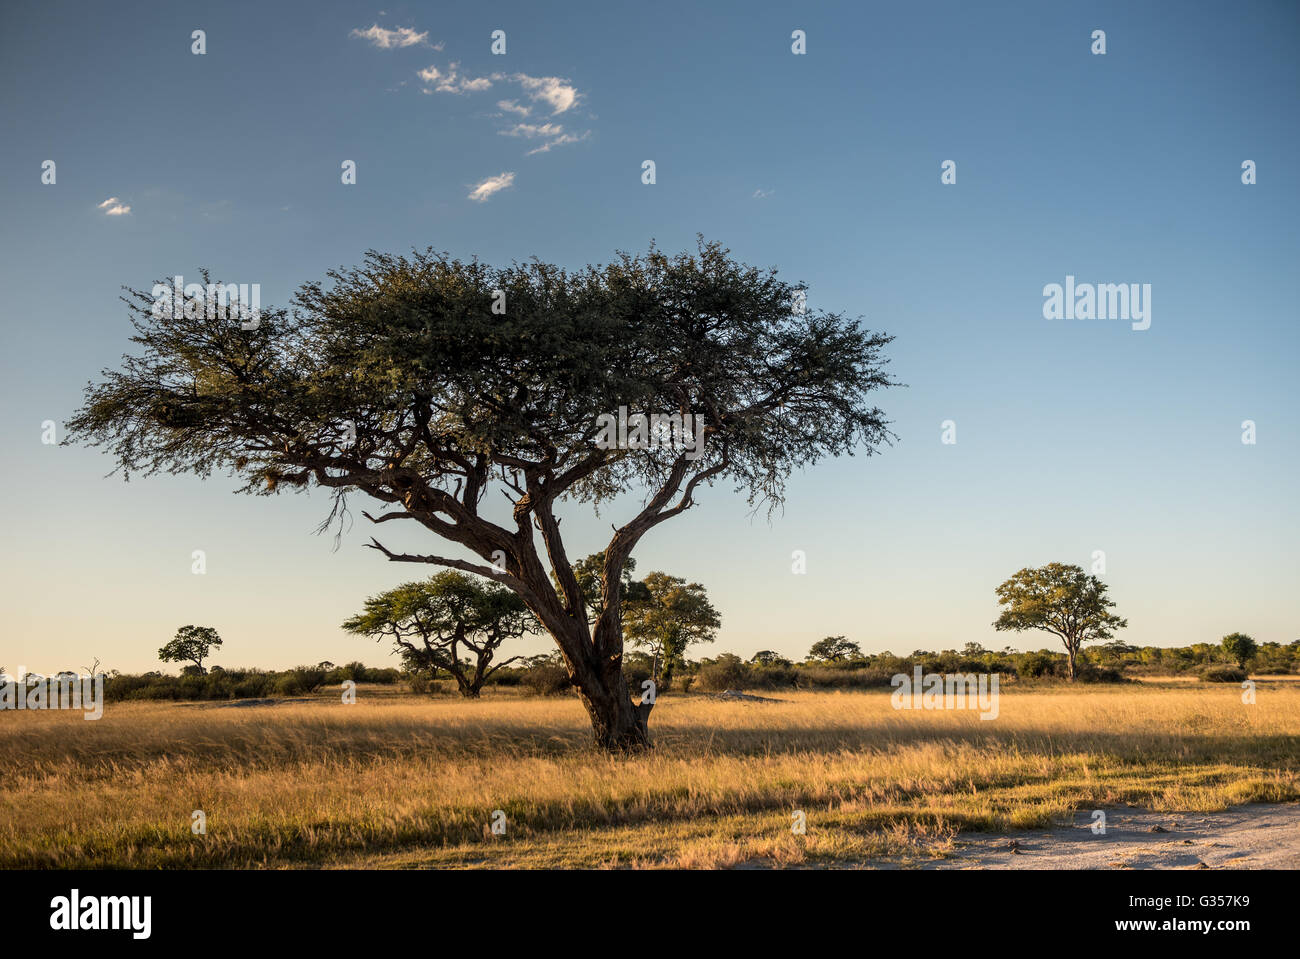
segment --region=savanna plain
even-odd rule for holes
[[[976,710],[895,710],[889,691],[780,692],[755,702],[698,694],[662,695],[652,715],[653,750],[616,758],[590,747],[590,722],[578,700],[491,689],[478,702],[361,685],[353,705],[329,687],[311,697],[262,705],[111,702],[98,722],[60,711],[8,713],[0,725],[5,787],[0,794],[0,868],[238,868],[699,868],[920,867],[953,860],[968,834],[1019,835],[1066,824],[1091,810],[1130,807],[1181,814],[1300,800],[1300,681],[1264,677],[1250,705],[1237,687],[1164,681],[1081,687],[1013,685],[1002,690],[996,719],[982,719]]]

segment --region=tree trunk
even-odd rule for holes
[[[650,744],[648,729],[648,717],[653,704],[634,704],[629,695],[624,681],[621,689],[610,692],[606,690],[590,690],[578,685],[579,695],[591,719],[593,727],[593,742],[598,747],[612,753],[627,752],[648,748]]]
[[[464,674],[463,670],[457,668],[448,670],[457,682],[458,690],[463,697],[469,699],[475,699],[480,698],[480,688],[481,684],[471,682]]]
[[[551,589],[549,578],[534,555],[524,554],[518,576],[526,582],[535,584],[532,597],[524,596],[525,601],[560,649],[571,685],[575,688],[591,720],[595,746],[611,753],[623,753],[649,748],[648,717],[654,704],[633,703],[623,671],[623,642],[617,574],[611,582],[607,576],[603,596],[604,609],[592,630],[571,572],[560,576],[561,584],[568,580],[571,593],[567,607],[561,608],[537,599]]]
[[[556,636],[567,663],[571,681],[591,719],[594,745],[613,754],[649,748],[648,719],[653,704],[641,704],[632,700],[622,668],[622,643],[621,630],[615,618],[597,623],[594,645],[583,634]],[[603,651],[593,655],[594,649]]]
[[[1076,658],[1077,650],[1072,647],[1067,647],[1068,669],[1068,677],[1070,682],[1073,683],[1076,677]]]

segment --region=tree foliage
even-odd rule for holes
[[[602,598],[605,557],[603,551],[588,556],[573,563],[574,575],[588,610],[590,620],[595,623],[602,611]],[[621,597],[624,609],[631,603],[649,599],[644,583],[634,579],[632,575],[636,567],[636,559],[629,557],[624,563],[621,573]],[[558,579],[552,571],[553,584],[559,589]]]

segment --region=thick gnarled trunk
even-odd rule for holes
[[[649,748],[648,718],[654,704],[637,703],[632,700],[620,666],[616,676],[602,677],[602,681],[593,687],[578,683],[578,693],[592,721],[594,742],[596,746],[612,752],[619,752]]]
[[[594,744],[599,748],[615,753],[639,750],[650,747],[648,719],[654,704],[633,702],[622,668],[622,643],[621,628],[616,619],[602,620],[596,626],[594,642],[588,639],[585,623],[567,623],[551,630],[564,656],[571,680],[592,722]]]

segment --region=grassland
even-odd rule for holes
[[[1256,705],[1243,705],[1237,686],[1149,683],[1110,687],[1003,688],[998,719],[984,722],[975,711],[896,711],[887,692],[781,693],[778,702],[726,702],[699,696],[662,696],[651,721],[657,748],[643,756],[615,760],[589,749],[587,717],[576,699],[528,698],[503,689],[474,703],[361,686],[357,705],[343,705],[335,692],[303,703],[248,708],[144,703],[109,704],[102,721],[59,712],[0,714],[0,867],[675,867],[906,864],[942,856],[960,831],[1038,828],[1068,819],[1077,810],[1126,803],[1155,809],[1215,811],[1239,803],[1300,799],[1300,684],[1261,679]],[[505,836],[487,829],[495,809],[505,812]],[[807,834],[791,833],[793,811],[807,814]],[[191,833],[191,814],[206,812],[206,835]]]

